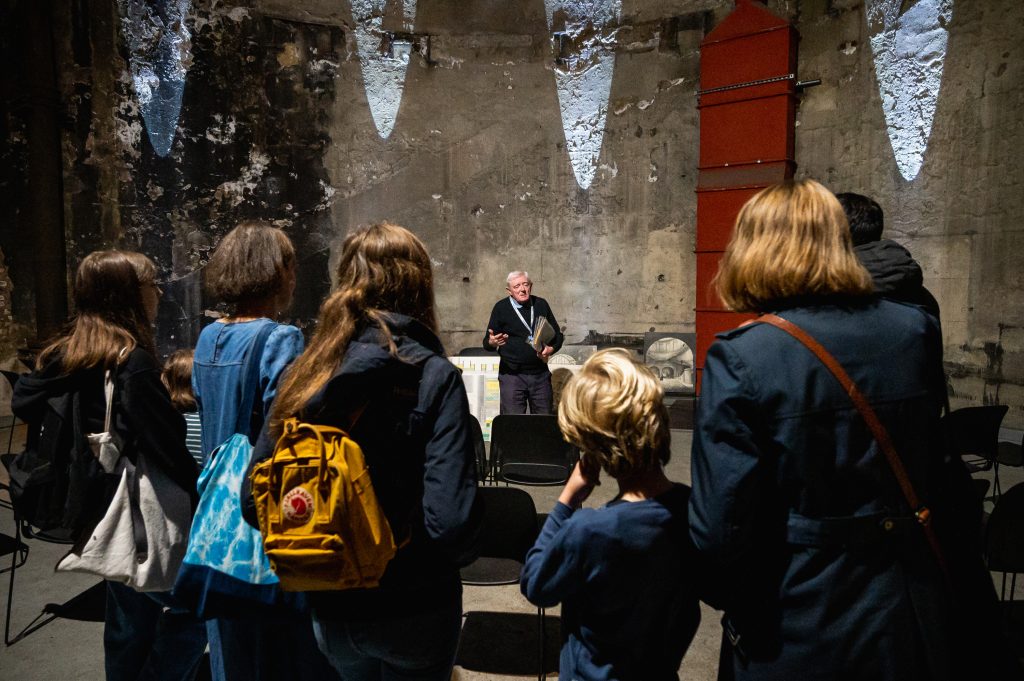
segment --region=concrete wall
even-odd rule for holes
[[[171,21],[161,34],[135,0],[55,2],[53,29],[59,64],[64,214],[72,267],[87,251],[113,242],[141,249],[156,258],[169,280],[159,323],[162,349],[190,343],[210,314],[200,286],[201,267],[219,238],[242,216],[272,219],[293,235],[302,261],[294,320],[307,327],[329,285],[329,261],[351,227],[387,218],[419,233],[433,253],[444,340],[451,350],[477,343],[509,269],[528,269],[573,343],[590,333],[639,334],[648,331],[694,331],[694,239],[699,41],[734,6],[730,0],[611,0],[546,7],[544,0],[425,0],[387,3],[387,14],[374,16],[372,1],[197,0],[181,29]],[[1007,425],[1024,426],[1024,373],[1017,217],[1024,208],[1021,119],[1024,8],[1014,1],[918,0],[900,17],[899,2],[836,0],[775,1],[768,6],[794,20],[802,36],[799,78],[823,80],[803,96],[797,133],[798,175],[819,178],[834,190],[873,194],[887,211],[888,235],[909,247],[925,268],[926,283],[942,304],[947,362],[955,404],[1010,403]],[[21,281],[29,256],[19,252],[18,175],[0,172],[0,241],[14,284],[14,320],[31,329],[32,294]],[[6,110],[0,158],[23,158],[24,114]],[[903,87],[875,77],[908,66],[916,81]],[[934,121],[926,136],[916,122],[935,91]],[[173,66],[156,90],[144,67],[159,71],[157,54]],[[176,79],[184,83],[177,125],[168,124]],[[894,127],[913,128],[910,142],[890,142],[886,111]],[[17,60],[16,38],[3,21],[0,39]],[[941,79],[935,79],[939,51],[945,54]],[[381,56],[408,54],[408,65]],[[171,15],[187,2],[166,2]]]
[[[836,0],[799,3],[798,18],[802,38],[800,58],[801,78],[822,77],[823,85],[808,91],[800,107],[797,135],[798,174],[824,180],[835,191],[853,191],[874,196],[886,212],[887,236],[904,244],[923,265],[926,285],[940,301],[947,369],[953,407],[997,403],[1011,405],[1003,425],[1021,428],[1024,424],[1024,282],[1020,217],[1024,211],[1024,115],[1024,5],[1000,0],[943,2],[919,0],[915,7],[924,15],[942,14],[948,38],[933,122],[919,173],[908,180],[896,162],[885,115],[883,95],[893,100],[900,86],[892,79],[879,86],[871,43],[873,32],[864,11],[877,3]],[[939,62],[939,50],[906,41],[906,60],[898,65],[909,81],[905,87],[922,99],[936,91],[925,75]]]

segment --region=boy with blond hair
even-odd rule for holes
[[[695,550],[689,537],[687,511],[690,488],[667,479],[663,467],[670,458],[670,431],[660,382],[646,366],[638,364],[625,349],[609,349],[594,354],[565,388],[559,410],[559,424],[566,439],[581,450],[581,457],[527,558],[520,583],[524,595],[534,604],[548,608],[562,602],[563,647],[560,658],[560,678],[584,681],[678,679],[678,667],[701,619],[693,576],[696,572]],[[617,481],[619,492],[615,499],[600,508],[582,509],[582,505],[597,484],[602,470]]]

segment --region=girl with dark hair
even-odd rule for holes
[[[376,495],[400,547],[376,589],[309,593],[318,643],[343,678],[370,681],[377,679],[447,680],[451,674],[461,623],[460,565],[469,562],[481,521],[476,499],[475,458],[466,393],[458,370],[449,362],[438,338],[430,259],[421,241],[405,228],[385,223],[357,231],[345,240],[337,270],[336,289],[322,305],[317,329],[307,350],[286,373],[266,429],[257,445],[254,462],[269,457],[281,432],[283,420],[295,416],[312,423],[345,428],[363,449]]]
[[[113,373],[114,391],[111,430],[121,439],[120,452],[135,464],[144,456],[147,465],[159,466],[174,483],[195,496],[197,468],[185,447],[185,426],[160,379],[160,368],[154,356],[152,325],[155,319],[160,295],[154,263],[141,254],[110,249],[89,254],[78,268],[73,292],[76,312],[66,331],[40,353],[35,372],[17,381],[12,406],[18,416],[29,423],[38,421],[50,396],[78,392],[80,404],[80,424],[85,434],[104,431],[106,404],[103,379],[107,370]],[[146,678],[193,679],[205,646],[203,626],[187,615],[165,610],[166,594],[146,595],[119,583],[107,582],[108,591],[104,637],[106,679],[113,680]],[[73,481],[89,488],[79,498],[85,506],[77,509],[76,547],[84,544],[110,504],[115,489],[108,479],[92,477],[88,480]]]

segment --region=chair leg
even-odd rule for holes
[[[539,681],[544,681],[546,678],[545,661],[544,657],[545,649],[545,608],[538,608],[539,624],[539,638],[538,677]]]
[[[11,639],[10,630],[15,576],[17,555],[12,555],[12,568],[10,572],[7,603],[5,616],[4,639],[5,645],[9,647],[54,620],[58,616],[43,611],[20,632]],[[16,528],[15,537],[16,542],[20,542],[22,537],[20,521],[15,517]]]
[[[999,465],[998,461],[993,462],[994,480],[993,491],[994,489],[993,501],[997,501],[1001,493],[1001,489],[998,475],[999,469]]]

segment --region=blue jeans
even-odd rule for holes
[[[500,406],[500,414],[526,414],[527,404],[531,414],[552,414],[553,395],[550,371],[535,374],[499,374]]]
[[[362,622],[347,622],[319,619],[314,611],[314,630],[321,649],[345,681],[446,681],[450,679],[460,635],[462,610],[461,599],[441,610],[407,616]]]
[[[123,584],[108,581],[104,634],[105,671],[107,681],[167,680],[174,681],[194,679],[204,655],[207,642],[205,624],[186,611],[175,607],[173,599],[166,593],[140,593]]]
[[[337,681],[338,677],[327,660],[318,648],[309,614],[295,612],[282,608],[261,617],[211,619],[206,622],[210,645],[211,673],[213,681],[277,681],[294,678],[315,681]]]

